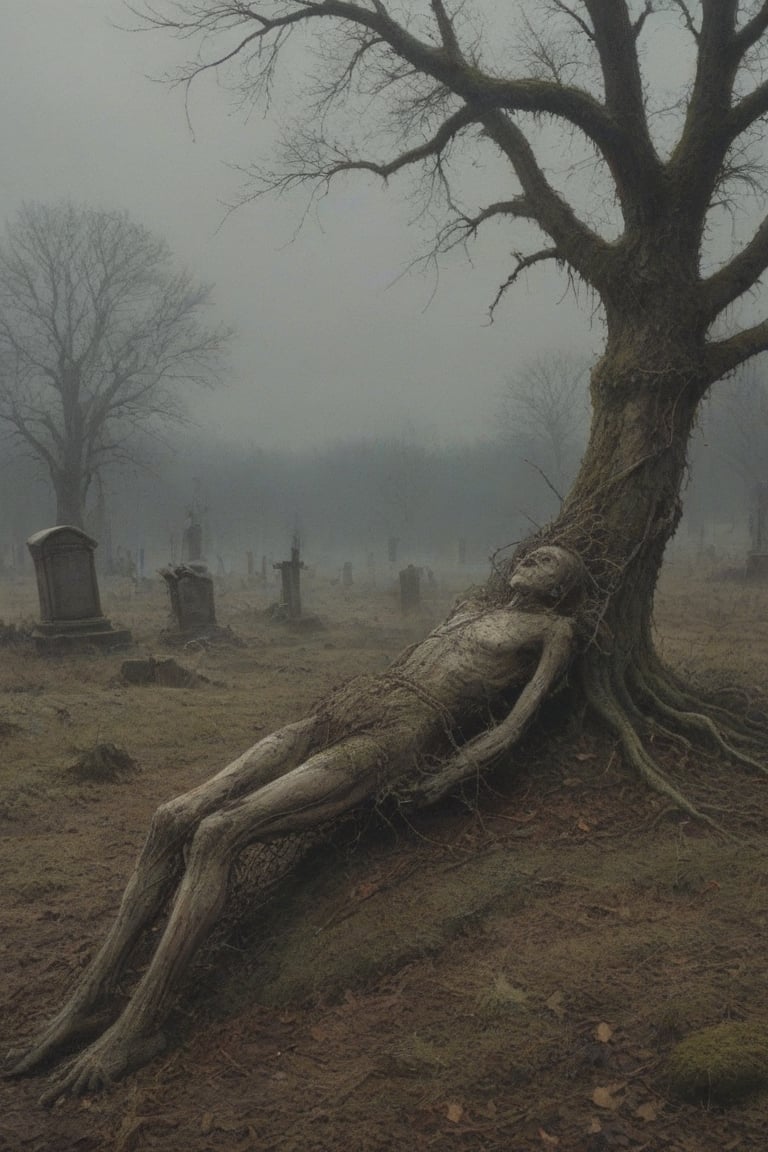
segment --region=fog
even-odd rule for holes
[[[0,45],[0,119],[5,160],[0,177],[3,213],[9,219],[24,201],[72,200],[96,207],[123,209],[163,237],[194,274],[214,284],[215,316],[238,331],[222,387],[211,393],[190,391],[186,400],[191,424],[147,452],[153,467],[105,476],[110,511],[126,546],[144,544],[162,561],[182,523],[196,485],[211,510],[212,547],[225,556],[284,548],[295,527],[319,550],[343,554],[355,543],[361,556],[393,534],[404,538],[413,554],[451,554],[459,538],[467,538],[472,556],[483,559],[553,513],[557,503],[536,468],[547,469],[541,451],[499,429],[500,406],[508,378],[530,359],[558,351],[587,362],[599,352],[603,331],[593,299],[577,300],[562,278],[547,269],[532,269],[488,323],[488,306],[509,271],[516,235],[493,227],[471,253],[456,252],[442,262],[439,275],[407,268],[429,246],[430,230],[395,180],[388,192],[366,176],[340,182],[304,216],[307,195],[268,196],[228,212],[243,186],[241,166],[270,153],[274,121],[238,104],[210,76],[199,81],[189,95],[158,80],[185,60],[185,47],[164,34],[127,31],[136,21],[119,0],[13,0],[4,7],[4,36]],[[51,497],[43,477],[5,445],[3,528],[16,541],[51,520]],[[703,440],[694,451],[702,460],[701,502],[715,517],[733,519],[745,505],[744,481],[730,472],[722,449],[714,465]],[[661,74],[677,49],[673,39],[656,38],[648,68]],[[499,174],[490,167],[468,170],[466,179],[492,191]],[[509,11],[502,2],[488,5],[488,17]]]
[[[226,209],[244,184],[234,167],[268,154],[274,126],[257,112],[237,111],[229,95],[207,77],[193,88],[186,111],[183,91],[146,78],[162,76],[184,61],[186,48],[164,34],[121,30],[136,21],[118,0],[38,0],[32,5],[16,0],[4,7],[4,35],[0,51],[2,141],[5,158],[0,186],[5,217],[11,216],[23,200],[69,199],[104,208],[121,208],[167,239],[177,256],[199,277],[214,282],[217,313],[238,331],[226,384],[215,396],[190,397],[196,420],[225,436],[248,437],[271,446],[304,446],[415,428],[424,436],[448,440],[483,435],[492,420],[500,383],[516,358],[534,354],[542,340],[562,346],[591,351],[600,341],[557,277],[534,271],[498,324],[488,326],[487,307],[509,270],[509,248],[492,235],[481,247],[472,266],[460,254],[442,266],[437,293],[433,275],[401,274],[428,243],[430,233],[412,221],[415,206],[404,202],[395,185],[388,194],[367,177],[342,183],[301,222],[307,196],[268,197],[228,215]]]

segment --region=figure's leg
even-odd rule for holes
[[[121,1017],[88,1049],[74,1061],[42,1099],[50,1104],[63,1093],[77,1094],[97,1090],[141,1064],[158,1051],[157,1029],[167,1011],[178,980],[224,904],[230,868],[239,851],[250,843],[312,828],[325,823],[375,794],[385,758],[381,745],[368,736],[356,736],[311,757],[302,765],[261,788],[225,806],[203,820],[193,838],[185,870],[165,932],[146,971]]]
[[[29,1049],[11,1052],[12,1074],[21,1075],[31,1071],[65,1044],[92,1033],[103,1022],[95,1012],[119,978],[141,933],[161,912],[180,869],[183,850],[201,821],[244,792],[260,788],[302,762],[310,746],[315,724],[314,717],[284,728],[262,740],[212,778],[189,792],[162,805],[153,817],[149,833],[132,875],[127,883],[118,913],[102,946],[79,980],[71,997]]]

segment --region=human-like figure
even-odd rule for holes
[[[15,1053],[14,1075],[31,1072],[90,1033],[143,932],[172,900],[169,919],[151,960],[123,1013],[54,1080],[43,1101],[51,1102],[63,1094],[95,1091],[147,1061],[164,1046],[160,1029],[178,980],[223,907],[231,865],[246,846],[317,827],[400,786],[421,804],[429,804],[506,756],[575,654],[575,628],[566,612],[583,588],[583,566],[576,555],[553,545],[531,551],[511,573],[509,602],[492,607],[466,603],[381,675],[359,678],[333,696],[312,715],[266,737],[204,784],[158,808],[112,929],[65,1006],[24,1054]]]

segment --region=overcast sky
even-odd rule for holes
[[[525,360],[553,349],[587,355],[599,349],[601,334],[586,298],[580,310],[554,274],[534,270],[501,307],[493,327],[487,324],[487,306],[510,268],[515,234],[499,226],[477,249],[473,265],[458,256],[443,267],[436,292],[432,276],[411,273],[396,279],[426,244],[426,233],[411,221],[414,209],[400,196],[397,180],[386,193],[363,177],[338,186],[296,234],[304,198],[266,198],[224,217],[242,182],[233,166],[267,154],[272,128],[257,112],[247,117],[213,81],[202,84],[191,94],[192,133],[187,125],[182,92],[149,80],[184,60],[184,47],[164,34],[133,34],[120,28],[132,19],[118,0],[4,0],[0,52],[1,215],[11,217],[24,199],[51,202],[66,198],[105,208],[121,208],[166,238],[177,256],[200,278],[214,282],[217,316],[238,330],[227,387],[213,398],[194,397],[194,414],[223,433],[266,447],[317,444],[370,435],[405,435],[441,441],[492,435],[503,381]]]

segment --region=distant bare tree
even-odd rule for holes
[[[57,522],[82,525],[87,494],[94,478],[107,462],[129,457],[135,431],[181,417],[180,390],[187,382],[212,383],[228,332],[203,325],[200,318],[209,298],[209,287],[196,284],[187,271],[175,269],[168,245],[122,212],[98,210],[66,203],[53,206],[26,204],[8,227],[5,242],[0,245],[0,420],[47,470],[55,493]]]
[[[529,447],[530,463],[540,471],[560,496],[572,482],[586,443],[589,416],[587,366],[559,352],[534,358],[524,363],[508,381],[503,396],[501,416],[504,433],[512,438],[526,442]]]

